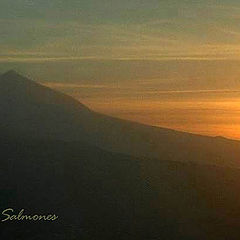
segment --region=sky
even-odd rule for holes
[[[125,0],[119,1],[111,0],[0,0],[0,72],[14,69],[36,81],[71,95],[87,105],[94,110],[118,117],[157,126],[172,128],[184,131],[216,136],[220,135],[230,138],[240,139],[240,18],[240,2],[235,0],[202,0],[194,1],[164,0]]]

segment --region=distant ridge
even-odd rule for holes
[[[240,153],[240,142],[219,137],[211,137],[181,132],[169,129],[155,127],[116,118],[94,112],[74,98],[41,85],[19,74],[12,69],[0,76],[0,127],[1,133],[9,136],[28,137],[39,139],[49,139],[69,141],[83,141],[109,151],[131,155],[136,157],[185,162],[195,162],[200,163],[234,167],[240,167],[239,159]]]

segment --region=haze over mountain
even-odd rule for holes
[[[48,88],[26,78],[12,70],[0,76],[0,126],[2,134],[9,136],[18,136],[35,138],[40,139],[46,139],[72,141],[83,141],[110,151],[122,153],[138,157],[144,157],[176,161],[196,162],[226,166],[232,166],[239,167],[240,146],[240,142],[219,137],[209,137],[186,133],[157,127],[149,126],[133,122],[122,120],[94,112],[76,100],[71,97]]]

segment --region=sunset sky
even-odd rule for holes
[[[47,0],[0,0],[0,72],[13,69],[39,82],[74,96],[94,110],[115,116],[148,124],[208,135],[221,135],[231,138],[240,139],[240,1],[234,0],[205,0],[191,1],[167,0],[163,1],[155,0]]]

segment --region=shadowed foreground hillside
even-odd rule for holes
[[[183,163],[142,159],[136,159],[124,155],[107,152],[84,144],[80,142],[69,143],[58,141],[22,141],[1,139],[0,144],[1,156],[1,173],[0,177],[1,201],[1,209],[12,207],[18,211],[24,208],[29,213],[54,213],[59,215],[59,220],[51,223],[1,223],[0,235],[2,239],[68,239],[143,239],[177,239],[215,239],[239,239],[240,233],[240,198],[238,193],[240,186],[240,174],[239,170]]]

